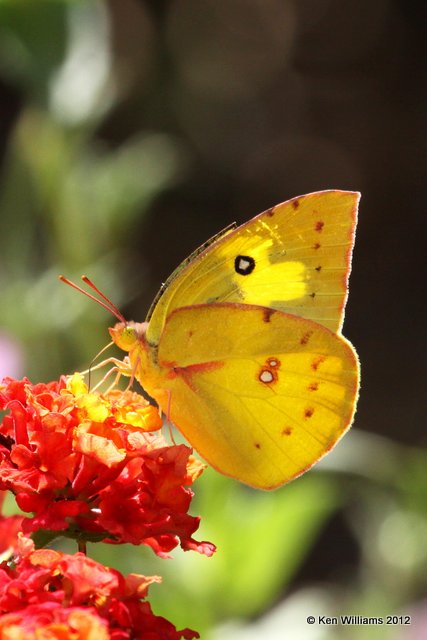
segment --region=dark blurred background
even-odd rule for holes
[[[272,205],[302,193],[331,188],[360,190],[362,199],[344,333],[356,346],[362,363],[362,388],[354,429],[314,472],[273,494],[256,494],[207,470],[196,505],[204,520],[204,535],[221,546],[212,560],[176,556],[172,570],[131,547],[121,561],[138,571],[166,575],[156,607],[182,624],[202,629],[203,637],[291,639],[368,638],[419,640],[427,637],[427,481],[425,419],[424,186],[426,98],[425,3],[418,0],[143,0],[17,3],[0,1],[0,284],[1,290],[0,373],[44,381],[86,366],[107,340],[108,318],[103,310],[56,281],[59,272],[75,279],[87,272],[130,318],[142,320],[160,284],[187,254],[231,221],[243,222]],[[335,627],[307,626],[306,615],[412,615],[412,626]]]

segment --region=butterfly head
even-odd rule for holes
[[[129,352],[137,344],[143,342],[145,338],[145,334],[148,323],[138,323],[131,321],[125,323],[123,322],[116,323],[115,327],[109,328],[109,332],[114,343],[123,350]]]

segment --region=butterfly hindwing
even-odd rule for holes
[[[160,389],[148,389],[195,449],[215,468],[252,486],[270,490],[302,473],[327,452],[343,434],[351,423],[358,389],[358,362],[353,348],[344,338],[313,322],[265,307],[231,304],[195,305],[178,309],[169,316],[160,341],[158,353],[159,366],[165,372]]]

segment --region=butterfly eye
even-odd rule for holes
[[[134,345],[137,340],[137,334],[133,326],[126,325],[123,323],[117,323],[114,328],[109,328],[109,332],[115,344],[125,351],[129,351]]]
[[[253,257],[244,255],[238,255],[235,259],[234,264],[236,272],[241,275],[248,275],[254,271],[255,265],[255,261]]]

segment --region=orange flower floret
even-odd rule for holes
[[[70,377],[61,377],[59,381],[34,385],[26,378],[18,381],[7,377],[0,386],[0,410],[8,411],[0,425],[0,490],[12,490],[20,509],[34,515],[23,520],[23,531],[28,534],[41,530],[63,532],[80,540],[101,540],[115,544],[126,542],[149,545],[158,555],[165,555],[177,545],[211,555],[215,548],[209,543],[200,543],[191,538],[199,525],[199,519],[187,514],[193,494],[189,487],[205,467],[191,455],[191,449],[184,445],[169,445],[159,432],[161,421],[158,410],[135,392],[114,390],[104,394],[89,391],[80,373]]]
[[[157,576],[147,577],[133,573],[127,577],[88,558],[80,552],[72,556],[52,550],[42,549],[35,551],[31,549],[12,568],[5,563],[0,566],[0,637],[27,640],[42,638],[71,638],[81,640],[100,640],[142,638],[162,638],[166,640],[193,639],[200,636],[190,629],[177,630],[171,622],[153,613],[149,602],[145,600],[150,585],[161,580]]]

